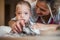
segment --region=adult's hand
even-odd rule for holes
[[[17,21],[13,23],[11,27],[12,27],[12,31],[15,33],[19,33],[23,31],[23,26],[24,28],[25,24],[23,20],[19,20],[21,21]]]

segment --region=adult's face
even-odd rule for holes
[[[49,10],[46,2],[44,1],[38,1],[36,5],[36,9],[34,10],[36,10],[36,14],[40,16],[44,16],[49,15]]]

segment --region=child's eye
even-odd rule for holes
[[[29,13],[24,13],[27,14]]]
[[[20,14],[22,13],[17,13]]]

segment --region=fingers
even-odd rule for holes
[[[12,28],[13,33],[18,33],[18,30],[15,24]]]
[[[16,30],[19,34],[20,31],[17,27],[16,25],[14,28],[15,32]]]
[[[17,22],[16,27],[20,33],[21,31],[22,33],[22,30],[21,26],[19,22]]]
[[[24,28],[25,24],[25,20],[20,20],[20,23]]]
[[[21,26],[20,26],[19,22],[17,22],[13,24],[12,29],[13,32],[18,33],[22,32]]]
[[[25,24],[23,20],[22,21],[18,21],[13,24],[12,26],[12,30],[14,33],[18,33],[22,32],[23,28],[24,25],[25,27]]]
[[[12,30],[14,34],[15,33],[19,33],[15,30]]]

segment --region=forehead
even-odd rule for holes
[[[47,5],[48,4],[44,1],[38,1],[36,5],[37,6],[41,6],[46,7]]]
[[[19,4],[16,6],[16,10],[21,10],[25,11],[26,10],[30,10],[29,6],[24,4]]]

